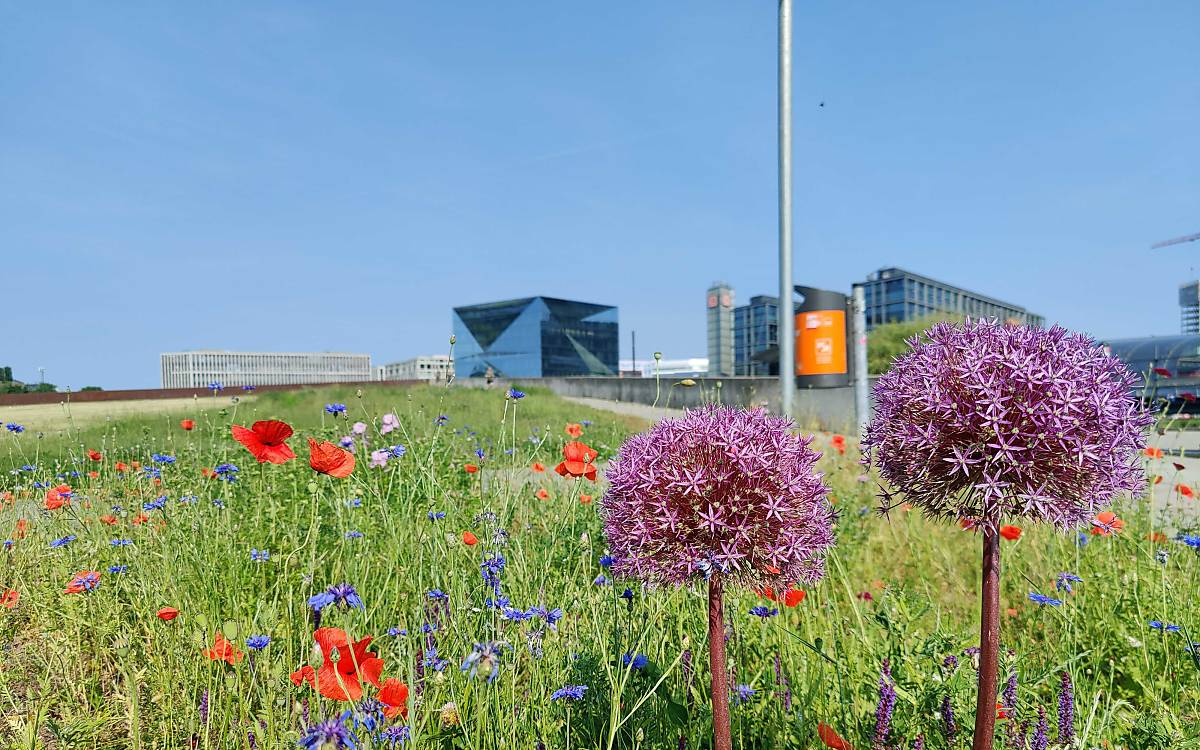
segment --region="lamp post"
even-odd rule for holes
[[[795,385],[795,368],[794,347],[795,341],[792,260],[791,130],[791,58],[792,36],[792,0],[779,0],[778,80],[779,178],[779,319],[778,324],[779,348],[779,374],[781,390],[781,413],[787,417],[792,416]]]

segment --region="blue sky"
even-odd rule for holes
[[[0,1],[0,285],[6,305],[0,333],[0,363],[35,381],[39,365],[60,386],[156,387],[159,352],[198,348],[365,351],[379,363],[446,349],[451,306],[538,294],[619,305],[624,356],[634,327],[640,354],[659,349],[668,357],[705,356],[704,291],[715,278],[732,282],[740,300],[776,290],[776,3],[722,1],[581,3],[25,3]],[[797,2],[795,18],[795,237],[797,282],[844,290],[876,267],[898,265],[1026,306],[1068,326],[1111,337],[1178,331],[1177,285],[1200,269],[1200,243],[1151,252],[1150,242],[1200,230],[1200,4],[1193,2],[821,2]]]

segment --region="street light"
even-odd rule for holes
[[[781,412],[786,417],[792,417],[795,386],[794,329],[794,306],[792,268],[791,97],[792,0],[780,0],[779,7],[778,75],[779,183],[779,372],[781,392]]]

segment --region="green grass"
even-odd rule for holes
[[[343,581],[356,586],[366,610],[326,609],[321,624],[344,628],[357,638],[372,635],[388,676],[411,685],[410,746],[478,748],[611,747],[702,748],[708,741],[705,599],[699,590],[647,590],[632,582],[595,585],[604,544],[595,504],[580,503],[581,492],[599,497],[602,487],[555,476],[566,423],[591,420],[583,438],[606,458],[643,422],[583,408],[537,390],[515,405],[495,390],[415,388],[265,393],[246,405],[215,397],[193,415],[199,427],[187,434],[173,417],[123,420],[44,437],[4,435],[10,465],[37,464],[37,470],[0,474],[0,488],[14,494],[0,514],[0,534],[28,518],[28,534],[3,556],[0,587],[20,592],[20,603],[0,616],[0,747],[249,748],[296,747],[306,707],[312,722],[346,708],[293,685],[287,675],[313,659],[310,596]],[[817,722],[832,724],[859,749],[871,747],[881,663],[889,659],[898,692],[891,743],[907,747],[921,733],[928,748],[969,747],[975,673],[963,650],[977,644],[978,538],[898,509],[886,520],[870,512],[873,484],[862,481],[853,444],[843,457],[817,437],[840,516],[827,576],[800,605],[764,621],[747,613],[760,599],[750,592],[732,592],[727,602],[733,682],[757,691],[733,711],[735,747],[818,747]],[[1017,727],[1046,706],[1053,738],[1061,671],[1074,682],[1078,747],[1196,747],[1200,668],[1184,646],[1200,637],[1197,553],[1177,541],[1150,542],[1149,513],[1131,504],[1120,509],[1128,525],[1119,536],[1076,538],[1033,527],[1004,547],[1003,674],[1018,673]],[[407,453],[384,468],[367,470],[364,450],[353,476],[343,480],[316,475],[307,467],[307,435],[338,440],[357,419],[371,424],[372,447],[405,444]],[[273,416],[294,424],[297,462],[260,466],[229,437],[228,426]],[[518,607],[563,608],[557,628],[503,620],[485,602],[480,561],[493,550],[504,555],[503,592]],[[242,649],[249,634],[269,634],[270,646],[233,667],[202,656],[218,628]],[[458,668],[475,643],[506,642],[496,679],[489,683]],[[162,484],[112,470],[116,461],[149,463],[154,451],[177,457],[162,469]],[[69,482],[76,492],[71,508],[47,514],[34,482]],[[1068,571],[1083,577],[1061,607],[1039,607],[1027,599],[1031,590],[1054,596],[1056,574]],[[98,590],[77,596],[62,593],[73,572],[129,565],[125,574],[104,573]],[[431,608],[437,609],[436,649],[449,666],[418,675]],[[235,484],[203,479],[199,471],[228,461],[241,467]],[[938,713],[947,695],[958,717],[958,740],[948,744]],[[583,702],[550,702],[553,690],[587,684]],[[162,494],[170,500],[145,523],[132,524],[142,505]],[[391,410],[403,426],[387,436],[373,435],[379,417]],[[622,654],[645,653],[649,666],[639,671],[623,667]],[[178,620],[163,623],[153,614],[164,605],[180,609]],[[122,508],[118,527],[97,521],[115,504]],[[349,419],[324,414],[329,402],[346,403]],[[1153,631],[1150,620],[1180,624],[1187,632]],[[426,596],[434,588],[450,596],[445,610]],[[250,548],[270,550],[269,562],[251,562]],[[71,534],[75,541],[53,550],[50,541]],[[87,448],[106,454],[96,465],[86,459]],[[472,548],[460,536],[469,529],[481,541]],[[481,474],[464,473],[467,462],[484,464]],[[452,702],[460,721],[445,722]]]

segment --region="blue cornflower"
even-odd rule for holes
[[[506,620],[518,622],[528,620],[532,618],[534,614],[527,612],[509,606],[503,608],[501,612],[501,617]]]
[[[435,424],[439,426],[446,424],[449,420],[448,415],[440,414],[434,421]]]
[[[245,392],[250,392],[255,391],[256,387],[252,385],[243,385],[241,389]]]
[[[635,654],[631,652],[626,652],[622,657],[622,665],[638,670],[642,670],[648,665],[649,660],[646,655],[639,653]]]
[[[36,471],[37,468],[36,465],[28,464],[20,466],[20,470],[26,472],[31,472]]]
[[[406,454],[407,450],[405,446],[401,444],[398,444],[391,447],[389,451],[392,456],[396,458],[401,458]]]
[[[76,539],[76,535],[68,535],[52,541],[49,546],[52,548],[59,548],[65,546]]]
[[[423,665],[439,672],[443,671],[449,664],[449,660],[439,657],[437,651],[436,647],[431,647],[424,652]]]
[[[110,541],[111,546],[115,547],[128,546],[133,544],[133,541],[130,539],[114,539]]]
[[[154,500],[144,503],[142,507],[144,511],[163,510],[167,501],[167,496],[160,496]]]
[[[212,501],[212,505],[220,509],[224,509],[226,504],[220,499],[215,499]]]
[[[427,592],[428,599],[439,601],[445,601],[449,598],[447,594],[442,591],[438,589],[434,589]]]
[[[484,450],[481,448],[477,448],[475,451],[475,455],[481,460],[486,457]]]
[[[333,604],[336,599],[334,595],[328,591],[325,591],[312,596],[308,599],[308,606],[315,611],[319,612],[325,607]]]
[[[608,568],[612,566],[615,560],[611,555],[602,555],[599,559],[599,564],[603,567]]]
[[[608,585],[610,582],[604,574],[600,574],[594,579],[593,584],[599,586]]]
[[[329,719],[311,726],[306,729],[304,734],[297,744],[306,750],[355,750],[358,745],[358,738],[344,723],[351,713],[347,711],[338,717]]]
[[[1088,535],[1082,531],[1077,533],[1077,537],[1076,542],[1077,546],[1082,547],[1088,544],[1090,540]]]
[[[1072,592],[1072,588],[1070,584],[1073,582],[1082,582],[1082,578],[1074,574],[1066,572],[1063,572],[1058,574],[1056,581],[1056,589],[1061,591]]]
[[[123,506],[119,505],[113,505],[110,509],[113,514],[119,515],[124,512]]]
[[[422,633],[429,634],[437,631],[437,624],[427,622],[422,625],[421,628]]]
[[[120,564],[108,567],[108,572],[112,574],[122,574],[126,572],[129,566],[125,564]]]
[[[194,495],[184,495],[179,498],[178,503],[186,505],[195,502],[199,498]]]
[[[405,725],[393,725],[383,730],[379,735],[379,741],[393,745],[402,744],[410,740],[411,736],[410,728]]]
[[[252,635],[246,639],[246,644],[249,649],[257,651],[265,648],[270,643],[271,639],[268,635]]]
[[[270,553],[267,549],[260,550],[252,548],[250,555],[252,561],[260,563],[270,560]]]
[[[327,592],[333,595],[335,603],[344,608],[355,608],[361,610],[365,610],[365,605],[353,586],[348,583],[341,583],[330,587]]]
[[[35,481],[32,485],[33,489],[38,489],[47,488],[51,486],[50,482]]]
[[[627,587],[620,595],[620,598],[626,599],[627,601],[632,602],[634,595],[632,589]]]
[[[151,458],[155,463],[160,463],[169,465],[173,465],[176,461],[176,457],[166,454],[152,453]]]
[[[564,614],[562,608],[547,609],[544,607],[536,606],[531,608],[528,612],[531,616],[536,616],[542,618],[549,627],[556,629],[557,622],[562,619]]]
[[[1036,593],[1032,592],[1028,595],[1030,600],[1040,605],[1059,606],[1063,604],[1062,600],[1057,599]]]
[[[339,444],[344,448],[353,448],[355,444],[353,437],[349,436],[344,436],[339,440]]]
[[[5,426],[8,431],[17,434],[21,433],[26,429],[22,425],[14,423],[7,423]]]
[[[142,468],[143,474],[143,478],[150,479],[159,479],[162,475],[161,468],[150,466]]]
[[[1180,535],[1178,541],[1194,549],[1200,549],[1200,535]]]
[[[464,660],[461,666],[461,671],[469,672],[471,677],[486,673],[488,683],[492,682],[498,674],[499,670],[502,644],[491,641],[476,643],[470,653]]]
[[[407,629],[396,627],[391,627],[385,632],[390,636],[396,637],[399,636],[407,636],[408,632]]]
[[[740,705],[750,701],[752,697],[756,694],[756,691],[748,685],[744,684],[738,684],[732,692],[735,704]]]
[[[362,531],[352,530],[345,533],[344,538],[349,539],[362,538],[364,535]]]
[[[229,482],[233,482],[237,480],[236,473],[240,471],[236,465],[229,463],[223,463],[218,465],[213,469],[218,479]]]
[[[342,414],[346,413],[346,405],[339,403],[330,403],[325,406],[325,411],[331,415]]]
[[[346,501],[346,506],[353,508],[358,508],[362,507],[362,498],[352,498]]]
[[[577,685],[575,686],[568,686],[561,688],[553,693],[550,698],[552,701],[567,700],[578,701],[582,700],[588,687],[587,685]]]
[[[6,539],[3,543],[4,549],[11,549],[15,544],[14,540],[10,539]]]
[[[763,605],[759,605],[751,608],[749,611],[750,614],[764,619],[778,615],[780,611],[776,608],[769,608]]]
[[[526,394],[523,392],[515,388],[510,388],[506,394],[507,398],[515,400],[519,400],[524,398]]]
[[[440,520],[445,518],[446,514],[445,512],[437,511],[429,511],[427,514],[428,520],[433,521]]]
[[[1153,629],[1159,630],[1165,632],[1178,632],[1181,630],[1181,626],[1173,624],[1168,624],[1157,620],[1149,622],[1149,626]]]
[[[580,421],[581,426],[585,427],[589,427],[594,423],[590,420],[584,419]]]
[[[208,384],[208,389],[212,391],[223,391],[223,386],[220,381],[213,381]]]

